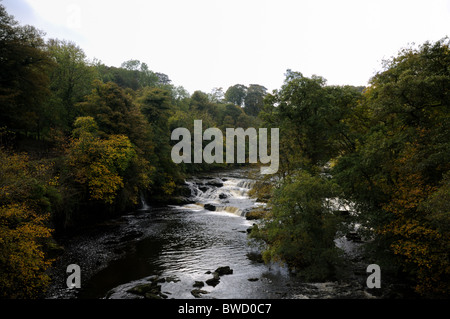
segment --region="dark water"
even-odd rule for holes
[[[201,298],[228,298],[232,299],[255,298],[273,299],[284,298],[324,298],[355,295],[355,286],[338,283],[303,284],[294,279],[285,268],[277,264],[267,265],[251,257],[258,256],[260,246],[248,238],[247,230],[254,223],[245,219],[245,214],[249,209],[262,204],[247,196],[254,182],[244,170],[216,173],[211,177],[194,178],[187,181],[191,192],[192,204],[152,208],[143,204],[143,208],[107,225],[106,230],[83,235],[67,243],[65,256],[59,261],[57,280],[48,298],[137,298],[126,290],[147,282],[156,276],[166,279],[161,285],[161,291],[169,298],[194,298],[191,292],[196,281],[204,282],[213,276],[206,272],[212,272],[219,267],[228,266],[233,270],[233,274],[221,276],[219,284],[213,287],[206,284],[201,289],[207,291]],[[65,264],[78,263],[82,270],[82,290],[67,289],[65,282]],[[358,298],[366,296],[362,291]]]

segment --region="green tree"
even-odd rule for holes
[[[304,77],[301,73],[288,70],[284,84],[280,90],[266,96],[264,108],[260,115],[266,126],[280,128],[280,161],[281,167],[280,174],[288,174],[294,170],[300,168],[316,169],[322,167],[341,152],[342,147],[354,147],[348,133],[348,124],[350,115],[356,107],[357,102],[361,95],[357,90],[351,87],[326,86],[326,81],[322,77],[314,76],[310,78]]]
[[[44,105],[50,93],[49,86],[48,70],[52,68],[52,62],[44,49],[43,33],[30,25],[21,26],[6,11],[5,7],[0,4],[0,110],[0,126],[5,126],[14,131],[24,133],[32,132],[39,139],[41,132],[46,123],[48,113]]]
[[[245,104],[244,109],[247,114],[253,116],[257,116],[263,106],[263,101],[265,96],[267,92],[267,89],[263,86],[255,84],[250,84],[250,85],[247,90],[247,93],[244,100]]]
[[[270,212],[266,217],[261,225],[257,226],[252,233],[252,237],[263,239],[268,245],[263,254],[263,258],[266,262],[273,261],[279,261],[284,262],[306,280],[316,281],[329,280],[336,277],[339,258],[339,253],[334,242],[338,221],[333,212],[333,206],[326,200],[335,197],[338,193],[338,188],[336,184],[324,177],[311,175],[305,171],[300,171],[294,175],[284,180],[280,187],[274,190],[273,196],[269,202]]]
[[[138,106],[150,125],[153,138],[155,159],[152,165],[156,168],[154,178],[154,189],[153,194],[163,191],[166,195],[173,194],[175,182],[179,182],[181,177],[180,172],[171,159],[171,132],[169,129],[169,119],[174,113],[174,107],[171,103],[171,96],[169,91],[159,88],[145,88],[140,93],[136,101]]]
[[[81,115],[79,111],[75,106],[84,99],[84,97],[90,93],[92,89],[92,83],[96,76],[95,70],[89,63],[83,50],[73,42],[50,39],[47,43],[47,50],[49,54],[56,63],[56,66],[50,74],[51,83],[50,87],[53,93],[52,98],[49,102],[52,109],[60,111],[58,115],[60,119],[60,124],[66,132],[70,132],[76,117]]]
[[[245,98],[247,94],[247,87],[243,85],[239,84],[237,84],[228,88],[226,92],[225,93],[225,100],[227,101],[235,104],[242,107],[244,103]]]

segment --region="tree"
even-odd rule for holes
[[[180,181],[180,175],[178,170],[170,157],[171,151],[170,149],[171,133],[169,129],[169,119],[173,114],[173,106],[171,103],[171,96],[169,91],[159,88],[146,88],[140,92],[136,102],[142,113],[150,124],[153,138],[155,159],[152,164],[156,169],[154,177],[154,182],[155,190],[163,190],[166,196],[172,194],[174,190],[175,182]]]
[[[156,163],[155,146],[152,128],[136,103],[134,103],[134,98],[128,94],[120,87],[116,84],[111,82],[107,83],[103,83],[95,80],[93,92],[85,98],[85,102],[79,103],[78,106],[82,114],[93,117],[98,127],[98,133],[101,138],[107,139],[115,135],[122,135],[127,137],[133,145],[134,150],[137,156],[132,159],[128,168],[123,175],[124,186],[120,192],[126,193],[125,200],[121,201],[122,205],[127,208],[129,202],[137,203],[139,199],[140,193],[146,191],[150,186],[154,169]]]
[[[244,100],[245,104],[244,109],[247,114],[253,116],[257,116],[263,106],[263,101],[265,96],[267,92],[266,88],[260,85],[254,84],[250,84],[250,85],[247,90],[247,93]]]
[[[126,61],[121,64],[121,68],[123,68],[127,70],[134,71],[138,71],[141,66],[141,62],[138,60],[133,59],[131,60]]]
[[[80,117],[75,121],[73,135],[74,138],[69,147],[67,157],[67,164],[71,167],[74,180],[80,187],[80,191],[82,196],[91,200],[98,201],[108,204],[112,204],[116,198],[117,193],[124,186],[123,179],[124,173],[132,161],[136,154],[128,138],[123,135],[110,135],[107,140],[98,138],[98,127],[95,121],[92,117]]]
[[[226,92],[224,97],[226,101],[230,102],[242,107],[244,103],[245,98],[247,94],[247,87],[243,85],[239,84],[237,84],[228,88]]]
[[[52,262],[46,255],[46,244],[52,235],[52,230],[49,226],[50,222],[50,215],[59,203],[59,197],[55,187],[58,178],[51,176],[52,166],[48,163],[31,161],[27,155],[8,152],[0,147],[0,298],[41,298],[48,285],[50,279],[46,272]]]
[[[85,101],[81,102],[77,106],[81,114],[94,117],[99,127],[99,132],[102,137],[106,137],[112,134],[121,134],[129,136],[133,135],[136,122],[139,122],[137,112],[137,108],[133,103],[131,97],[126,94],[124,90],[114,83],[103,83],[98,80],[94,82],[94,88],[90,94],[85,97]]]
[[[39,139],[43,128],[46,124],[47,114],[44,104],[50,93],[49,88],[49,79],[47,75],[53,64],[48,55],[44,50],[43,32],[40,31],[29,25],[21,26],[6,11],[4,6],[0,4],[0,111],[1,115],[0,126],[5,126],[14,131],[24,133],[33,132]]]
[[[268,244],[267,248],[263,253],[263,258],[266,262],[273,261],[285,262],[292,269],[296,269],[297,273],[305,279],[312,281],[329,280],[336,277],[339,255],[334,240],[337,228],[337,220],[332,211],[332,207],[326,199],[335,197],[338,192],[338,188],[332,181],[320,176],[313,176],[305,171],[300,171],[289,178],[285,179],[280,187],[274,190],[274,194],[269,202],[270,212],[266,217],[261,225],[256,226],[255,230],[251,233],[252,237],[263,239]]]
[[[51,83],[50,87],[53,93],[52,99],[49,102],[52,108],[57,110],[60,105],[59,112],[60,124],[65,131],[70,132],[73,124],[76,117],[81,115],[75,106],[77,103],[81,102],[86,95],[89,94],[92,88],[92,83],[96,76],[94,69],[89,64],[83,50],[73,42],[50,39],[47,44],[47,50],[49,54],[56,63],[56,66],[50,74]]]
[[[223,99],[224,99],[224,95],[223,90],[222,88],[213,88],[210,94],[209,93],[209,98],[212,103],[222,103]]]
[[[288,174],[298,168],[306,169],[307,168],[322,167],[329,161],[340,153],[343,147],[354,147],[348,135],[348,118],[356,106],[361,94],[356,90],[350,87],[326,86],[326,80],[317,76],[310,78],[304,77],[301,73],[288,70],[284,84],[280,90],[266,96],[264,106],[260,116],[268,126],[280,128],[280,152],[281,174]]]

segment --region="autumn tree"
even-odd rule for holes
[[[50,215],[58,205],[60,198],[56,188],[58,179],[52,175],[52,167],[50,163],[43,162],[39,163],[30,160],[26,154],[17,154],[0,149],[0,298],[41,298],[47,287],[50,279],[46,272],[52,262],[46,254],[46,248],[52,233],[50,226]]]
[[[128,138],[123,135],[111,135],[106,139],[101,139],[98,135],[98,125],[92,117],[80,117],[75,121],[73,133],[73,140],[69,147],[67,157],[67,163],[70,168],[74,180],[79,187],[79,193],[83,198],[108,204],[112,204],[115,200],[118,192],[124,186],[123,175],[135,155],[135,152]]]

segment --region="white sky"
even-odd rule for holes
[[[89,59],[97,58],[107,65],[116,66],[129,59],[137,59],[148,64],[151,70],[167,74],[175,85],[182,85],[191,93],[198,89],[208,93],[215,87],[221,87],[225,90],[233,84],[261,84],[271,90],[280,88],[286,69],[302,72],[306,77],[314,74],[322,76],[332,85],[366,85],[371,76],[381,69],[381,61],[394,55],[402,48],[414,43],[421,44],[427,40],[436,41],[450,34],[450,0],[309,0],[128,0],[124,1],[88,0],[2,0],[3,6],[22,24],[31,24],[47,33],[47,37],[74,41],[84,50]]]

